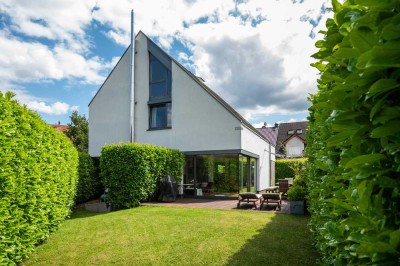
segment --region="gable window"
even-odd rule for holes
[[[150,100],[165,99],[167,100],[171,98],[171,72],[158,60],[150,53]]]
[[[302,129],[297,129],[296,133],[298,134],[302,134],[303,133]]]
[[[293,135],[294,134],[294,130],[289,130],[287,134],[289,135]]]
[[[149,99],[148,103],[149,107],[149,129],[162,129],[171,128],[171,112],[172,108],[171,89],[171,85],[172,81],[171,76],[171,72],[170,68],[167,68],[163,62],[159,60],[151,53],[149,53]]]

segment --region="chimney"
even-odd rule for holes
[[[263,128],[264,126],[264,128],[267,127],[267,122],[264,122]]]
[[[274,127],[274,128],[278,128],[279,124],[275,122]]]

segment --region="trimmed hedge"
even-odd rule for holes
[[[371,0],[354,0],[341,3],[333,0],[334,19],[327,20],[324,40],[319,41],[315,44],[321,50],[313,56],[320,61],[313,65],[321,71],[317,93],[310,98],[312,105],[310,109],[307,153],[309,158],[309,181],[311,205],[311,227],[315,237],[317,246],[322,255],[322,263],[328,265],[399,265],[400,251],[400,98],[400,2],[396,0],[375,1]]]
[[[55,231],[68,214],[74,203],[76,188],[78,157],[77,151],[69,139],[49,126],[35,113],[19,105],[16,100],[12,100],[13,94],[8,92],[4,95],[0,92],[0,220],[0,264],[4,265],[18,263],[33,250],[35,245],[47,238],[50,232]]]
[[[129,208],[138,206],[140,201],[152,196],[156,191],[159,178],[164,175],[170,175],[176,177],[179,181],[182,175],[184,158],[182,153],[176,150],[144,144],[131,143],[127,144],[117,144],[107,145],[103,147],[100,159],[101,174],[104,179],[105,187],[109,189],[108,194],[108,200],[116,207],[124,207]]]
[[[297,175],[306,175],[306,170],[307,158],[300,158],[296,159],[280,159],[276,160],[275,164],[276,170],[276,181],[286,178],[293,178]]]
[[[77,184],[77,189],[76,202],[79,203],[84,202],[91,199],[98,194],[98,188],[97,190],[99,180],[96,176],[96,171],[93,160],[90,155],[85,152],[79,152],[79,166],[78,170],[79,174],[79,178]]]

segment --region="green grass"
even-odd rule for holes
[[[24,261],[23,265],[96,265],[120,264],[129,265],[308,265],[315,265],[316,254],[310,242],[307,227],[308,217],[248,211],[200,209],[161,207],[140,207],[132,209],[103,214],[98,214],[80,210],[76,211],[71,218],[64,223],[59,230],[51,235],[45,243],[37,247],[36,251],[28,259]]]

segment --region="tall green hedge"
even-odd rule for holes
[[[293,178],[297,175],[304,175],[306,174],[307,162],[307,158],[299,158],[295,159],[280,159],[276,160],[275,165],[276,179],[277,181],[281,179],[288,178]]]
[[[151,145],[132,143],[129,144],[107,145],[103,147],[100,159],[101,174],[104,179],[105,187],[109,189],[108,198],[114,206],[131,208],[138,205],[140,201],[145,199],[150,196],[156,191],[159,178],[164,175],[170,175],[175,177],[180,180],[183,169],[183,154],[178,151]]]
[[[98,179],[93,159],[88,153],[84,152],[79,152],[79,165],[78,170],[79,176],[77,184],[76,202],[79,203],[84,202],[93,198],[98,192],[97,188],[99,184],[99,179]]]
[[[0,92],[0,239],[0,265],[13,264],[22,260],[27,254],[33,250],[34,246],[47,238],[50,232],[54,231],[70,212],[70,208],[73,206],[76,189],[78,155],[76,150],[69,139],[49,126],[35,113],[20,105],[12,98],[12,94],[8,92],[4,95]]]
[[[316,243],[323,257],[322,262],[328,265],[400,265],[400,249],[400,102],[400,2],[396,0],[349,0],[341,4],[337,1],[333,1],[334,19],[327,20],[324,40],[319,41],[315,44],[321,50],[313,56],[319,61],[314,64],[321,72],[317,93],[311,97],[310,120],[308,135],[309,179],[312,218],[311,227],[316,238]]]

